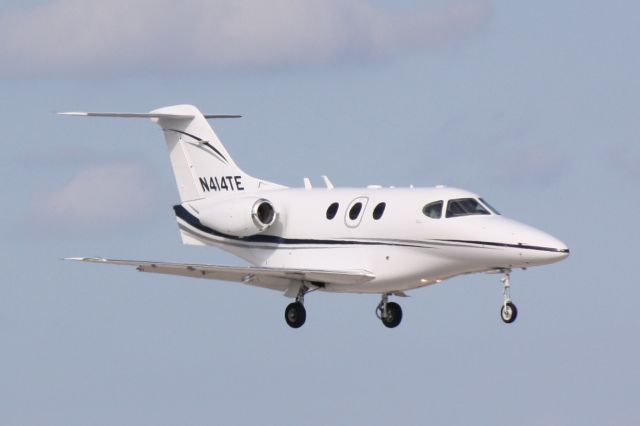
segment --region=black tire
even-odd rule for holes
[[[500,312],[502,320],[506,323],[509,324],[515,321],[517,317],[518,311],[516,305],[511,302],[507,302],[506,304],[507,310],[505,310],[505,305],[502,306]]]
[[[394,328],[398,326],[401,322],[402,318],[402,310],[399,304],[392,302],[387,302],[387,313],[386,318],[383,314],[381,320],[384,325],[389,328]]]
[[[295,302],[288,305],[285,310],[285,319],[288,325],[292,328],[299,328],[305,323],[306,319],[306,310],[301,302]]]

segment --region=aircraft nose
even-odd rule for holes
[[[549,249],[550,255],[552,257],[557,261],[562,260],[569,256],[570,250],[567,245],[558,239],[552,236],[548,235],[545,241],[545,247]]]
[[[528,250],[536,260],[533,261],[539,261],[543,263],[553,263],[563,260],[569,256],[570,250],[566,244],[555,237],[534,228],[527,227],[528,229],[523,233],[525,237],[525,241],[518,243]],[[536,252],[535,256],[532,252]]]

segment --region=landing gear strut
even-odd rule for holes
[[[389,293],[382,294],[382,299],[376,309],[376,315],[382,322],[386,327],[390,328],[394,328],[398,326],[401,322],[402,318],[402,310],[399,304],[393,302],[389,302],[388,299]]]
[[[306,319],[306,310],[304,306],[304,296],[309,289],[303,284],[300,288],[295,302],[291,303],[286,307],[285,312],[285,319],[288,325],[292,328],[299,328],[305,323]]]
[[[510,270],[504,271],[504,276],[501,280],[503,287],[503,304],[500,311],[503,322],[509,324],[515,321],[517,317],[518,311],[516,305],[512,302],[510,294]]]

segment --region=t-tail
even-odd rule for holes
[[[259,191],[279,189],[287,187],[264,180],[256,178],[244,172],[235,162],[222,144],[206,119],[227,118],[235,118],[240,116],[203,114],[193,105],[175,105],[154,110],[148,113],[94,112],[69,112],[60,114],[81,116],[131,118],[149,118],[160,126],[164,134],[180,198],[181,204],[174,207],[179,223],[188,221],[209,222],[205,219],[232,215],[228,210],[251,202],[251,209],[256,210],[250,227],[241,222],[233,229],[225,230],[234,234],[253,233],[254,222],[264,229],[272,224],[275,218],[275,213],[270,203],[260,198]],[[196,239],[181,226],[182,241],[187,244],[203,244],[202,240]],[[197,214],[199,218],[192,218],[190,211]],[[220,214],[219,209],[225,209]]]
[[[285,188],[284,186],[253,177],[242,170],[234,161],[209,124],[207,119],[226,118],[235,118],[240,116],[228,115],[204,115],[193,105],[176,105],[157,109],[148,113],[88,112],[69,112],[60,114],[99,117],[142,118],[149,118],[160,126],[163,130],[181,202],[186,202],[224,195],[240,194],[261,190]]]

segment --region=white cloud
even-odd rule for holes
[[[145,70],[191,72],[278,67],[293,65],[325,65],[340,61],[376,60],[441,44],[465,36],[481,27],[488,20],[491,10],[488,0],[462,0],[452,4],[410,11],[394,11],[377,7],[366,0],[193,0],[185,1],[163,0],[115,0],[100,2],[77,0],[54,0],[43,4],[3,10],[0,15],[0,67],[9,72],[132,72]]]
[[[150,172],[148,167],[135,163],[114,163],[86,169],[78,173],[64,186],[45,195],[41,194],[35,198],[29,219],[38,227],[52,231],[60,230],[65,231],[76,229],[82,230],[91,229],[98,231],[111,229],[117,226],[144,222],[151,216],[157,198],[148,185]]]

